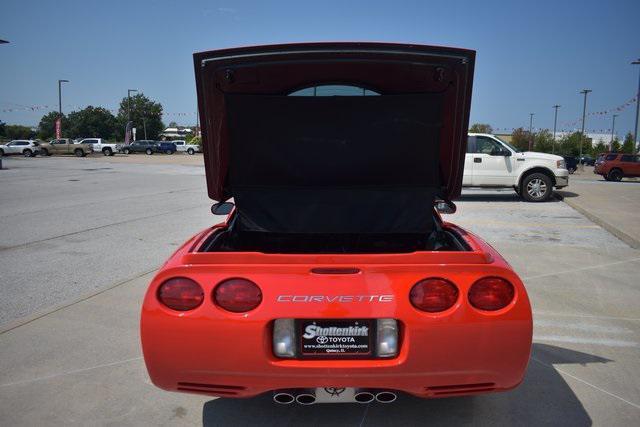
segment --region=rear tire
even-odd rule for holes
[[[148,155],[152,155],[153,153],[154,152],[150,149],[146,149],[146,154]]]
[[[4,152],[1,148],[0,150],[0,157],[3,157],[4,156]]]
[[[50,155],[47,149],[43,149],[40,151],[40,155],[44,157],[46,157]]]
[[[24,157],[33,157],[33,152],[29,149],[25,149],[23,152]]]
[[[126,149],[123,149],[123,153],[127,155],[130,154],[130,150],[128,148],[124,148]]]
[[[168,149],[166,151],[165,149],[165,154],[169,155],[173,154],[173,151]]]
[[[533,173],[524,177],[521,187],[522,198],[529,202],[543,202],[548,200],[551,196],[553,192],[553,185],[550,177],[542,173]]]
[[[608,173],[607,177],[609,181],[614,181],[619,182],[623,178],[623,174],[621,170],[619,169],[613,169]]]
[[[196,151],[192,148],[189,148],[187,151],[187,152],[189,155],[193,155],[195,152]]]
[[[103,152],[102,150],[104,156],[112,156],[113,154],[112,150],[109,148],[105,148],[104,150],[103,148]]]
[[[76,149],[74,152],[75,156],[78,157],[84,157],[85,155],[84,151],[81,149]]]
[[[568,172],[571,174],[574,174],[576,170],[576,168],[571,168],[569,170],[568,168]]]

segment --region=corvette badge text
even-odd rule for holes
[[[394,298],[394,295],[337,295],[333,296],[321,295],[279,295],[276,299],[277,302],[309,303],[319,302],[332,303],[332,302],[349,303],[359,302],[370,303],[376,302],[385,303],[393,302]]]

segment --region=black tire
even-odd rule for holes
[[[43,148],[43,149],[40,150],[40,155],[44,157],[46,157],[50,155],[48,151],[48,150]]]
[[[4,156],[4,152],[1,148],[0,150],[0,157],[3,157]]]
[[[113,154],[112,150],[110,148],[106,148],[102,150],[104,156],[112,156]]]
[[[145,150],[147,151],[145,151],[147,155],[151,155],[153,154],[153,150],[149,148],[147,149]]]
[[[74,150],[75,157],[84,157],[85,155],[84,151],[82,149],[78,149]]]
[[[125,148],[124,150],[123,148],[123,153],[127,155],[130,154],[130,150],[129,148]]]
[[[531,173],[533,174],[526,175],[522,181],[521,188],[521,195],[527,202],[543,202],[548,200],[551,196],[553,192],[553,186],[551,178],[547,175],[543,173]]]
[[[569,168],[568,170],[570,174],[574,174],[576,170],[576,168]]]
[[[608,173],[607,177],[609,181],[613,181],[618,182],[623,178],[623,174],[621,170],[619,169],[613,169]]]
[[[33,157],[33,153],[32,150],[28,149],[25,149],[23,152],[23,156],[26,157]]]
[[[189,155],[193,155],[195,152],[196,151],[192,148],[189,148],[187,151],[187,152]]]
[[[166,151],[165,149],[165,154],[169,155],[173,154],[173,151],[169,149],[167,149]]]

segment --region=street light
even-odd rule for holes
[[[533,150],[532,149],[533,141],[532,127],[533,119],[533,115],[534,117],[535,113],[530,113],[530,117],[529,136],[529,151]]]
[[[582,161],[582,149],[584,137],[585,124],[586,110],[587,94],[593,91],[589,89],[584,89],[579,93],[584,94],[583,110],[582,125],[582,126],[580,142],[579,149],[579,165],[583,166]]]
[[[130,113],[131,108],[130,107],[130,93],[133,92],[138,92],[138,90],[136,89],[128,89],[128,96],[127,94],[128,100],[128,122],[132,121],[131,120]]]
[[[617,114],[613,114],[612,116],[613,120],[612,124],[611,137],[609,148],[609,151],[613,150],[612,149],[612,145],[614,137],[615,125],[615,120],[618,115]]]
[[[558,108],[562,107],[559,105],[554,105],[553,108],[555,109],[554,120],[553,136],[552,149],[552,153],[555,154],[556,131],[557,123]]]
[[[634,137],[633,141],[634,141],[632,153],[635,154],[638,150],[637,151],[638,137],[638,123],[640,111],[640,72],[639,77],[638,90],[636,94],[636,111],[635,120],[634,133]],[[636,65],[640,64],[640,58],[631,63],[632,65]]]
[[[59,101],[59,116],[61,119],[62,115],[62,111],[61,96],[61,87],[62,83],[69,82],[69,80],[61,79],[62,80],[58,80]]]

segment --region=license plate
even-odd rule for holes
[[[299,333],[301,349],[301,354],[305,356],[333,356],[337,357],[346,356],[367,356],[372,354],[372,339],[374,335],[371,319],[339,319],[335,320],[302,320],[298,322],[300,326]]]

